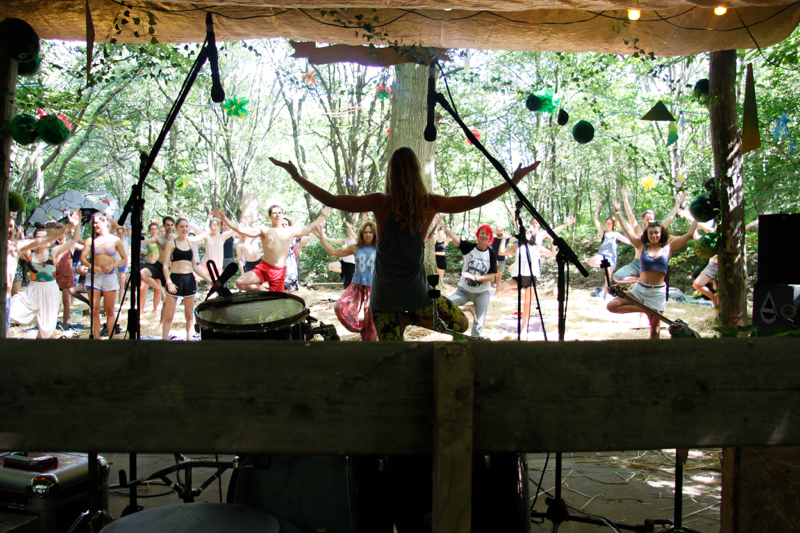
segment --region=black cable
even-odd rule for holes
[[[768,64],[776,68],[777,68],[792,72],[800,72],[800,70],[791,68],[784,67],[769,60],[765,55],[761,47],[751,32],[748,25],[744,22],[738,10],[739,9],[733,9],[745,29],[755,45],[763,60]]]

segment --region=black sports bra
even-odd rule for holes
[[[183,250],[178,247],[176,242],[175,248],[172,253],[171,258],[171,262],[180,261],[192,261],[194,256],[191,246],[188,250]]]

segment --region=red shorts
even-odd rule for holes
[[[272,266],[262,260],[258,264],[257,266],[250,271],[254,273],[258,276],[262,283],[267,282],[269,283],[269,290],[272,292],[284,292],[284,283],[286,271],[286,267],[278,268]]]

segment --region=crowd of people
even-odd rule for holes
[[[534,218],[520,229],[512,216],[519,241],[509,229],[484,224],[477,228],[474,241],[463,238],[446,225],[444,214],[462,213],[489,204],[511,188],[504,183],[472,196],[447,197],[429,193],[423,182],[420,164],[411,148],[399,148],[389,161],[385,192],[362,195],[334,195],[303,178],[291,162],[271,161],[285,170],[296,183],[325,206],[317,219],[305,226],[294,226],[278,204],[268,207],[269,226],[252,225],[252,220],[232,221],[219,207],[211,210],[202,228],[190,222],[184,213],[151,222],[141,243],[142,264],[139,309],[146,313],[148,290],[153,290],[152,312],[157,313],[163,300],[160,318],[162,339],[168,339],[179,299],[183,300],[187,340],[193,337],[195,297],[200,279],[210,284],[217,273],[209,270],[210,261],[220,270],[238,260],[241,275],[234,281],[238,291],[298,291],[301,278],[299,251],[316,237],[334,260],[328,268],[341,273],[344,291],[333,309],[345,329],[360,334],[363,340],[402,340],[408,324],[432,328],[434,316],[453,332],[465,334],[472,323],[470,335],[478,339],[483,334],[491,298],[519,294],[522,304],[520,336],[526,340],[534,285],[541,275],[541,257],[555,257],[557,250]],[[18,233],[9,242],[8,265],[19,265],[18,271],[9,270],[8,317],[22,324],[37,320],[39,338],[49,338],[56,329],[59,304],[64,306],[61,328],[68,329],[72,297],[92,304],[94,339],[121,331],[115,320],[114,306],[123,300],[131,249],[130,231],[103,213],[92,215],[93,237],[83,239],[79,212],[71,213],[65,223],[37,227],[29,239]],[[670,236],[668,228],[686,197],[679,195],[674,208],[662,222],[656,222],[653,210],[644,210],[640,223],[634,216],[623,187],[621,204],[613,197],[614,215],[599,223],[600,201],[595,205],[594,222],[601,240],[598,253],[587,260],[590,266],[605,268],[616,283],[635,283],[629,294],[661,314],[666,306],[665,280],[671,254],[691,239],[698,225],[695,220],[686,235]],[[463,256],[461,271],[455,292],[433,300],[429,294],[430,283],[424,265],[424,244],[433,239],[438,280],[448,271],[446,249],[451,242]],[[332,239],[324,233],[324,222],[332,209],[361,214],[362,222],[356,230],[348,223],[347,239]],[[716,261],[700,272],[694,285],[717,305],[713,285]],[[636,251],[633,262],[617,269],[617,242],[633,245]],[[611,313],[643,312],[641,308],[616,297],[606,306]],[[515,170],[512,181],[518,183],[539,165],[535,163]],[[660,319],[650,313],[651,338],[658,338]],[[515,256],[510,278],[503,280],[506,257]],[[30,283],[21,291],[23,265],[30,271]],[[556,232],[575,222],[571,217]],[[15,235],[13,219],[8,234]],[[101,310],[106,318],[101,328]],[[205,248],[200,258],[198,246]]]

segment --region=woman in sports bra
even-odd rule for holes
[[[92,336],[96,339],[100,339],[100,301],[103,297],[103,305],[106,316],[106,328],[109,335],[114,331],[115,323],[115,306],[119,284],[116,268],[127,263],[128,259],[126,250],[122,242],[109,227],[110,220],[116,226],[115,222],[103,213],[96,213],[93,217],[93,223],[95,234],[94,239],[87,238],[81,256],[81,263],[89,269],[86,278],[86,289],[91,292],[93,323]],[[91,260],[92,255],[94,262],[94,271]]]
[[[177,234],[176,239],[168,242],[165,249],[165,256],[163,268],[164,275],[167,280],[167,294],[164,306],[164,318],[162,326],[162,340],[169,340],[171,330],[178,298],[182,296],[185,310],[186,328],[186,339],[191,340],[194,327],[194,303],[197,287],[194,272],[210,284],[212,283],[207,271],[194,262],[191,243],[199,241],[203,237],[188,237],[190,227],[187,219],[179,218],[176,226]]]
[[[616,231],[616,222],[614,218],[610,216],[605,219],[604,223],[605,229],[600,223],[598,217],[601,203],[598,199],[595,209],[593,220],[598,232],[601,237],[601,244],[598,253],[589,259],[587,263],[591,266],[600,268],[604,259],[608,260],[609,264],[608,271],[609,277],[613,278],[614,270],[616,269],[617,257],[617,241],[627,244],[631,244],[630,240],[620,233]],[[603,296],[606,297],[608,290],[608,285],[604,274],[604,291]]]
[[[637,282],[628,293],[650,308],[661,313],[665,312],[667,299],[665,279],[671,253],[685,246],[692,237],[697,227],[697,221],[693,221],[688,232],[683,235],[671,238],[667,229],[658,221],[651,222],[645,227],[642,235],[638,237],[634,234],[620,214],[620,205],[617,199],[613,197],[612,202],[614,206],[617,219],[634,247],[641,252],[641,273]],[[613,313],[638,313],[642,311],[639,307],[621,298],[616,298],[607,304],[607,309]],[[650,339],[660,339],[660,320],[656,315],[648,314],[650,325]]]
[[[14,295],[10,302],[9,315],[11,319],[22,324],[27,324],[35,317],[37,321],[38,331],[36,339],[46,339],[51,337],[57,325],[57,317],[60,301],[60,291],[56,278],[56,267],[54,258],[66,252],[68,257],[69,250],[74,241],[58,245],[49,249],[49,241],[32,250],[28,257],[30,280],[25,290]],[[34,239],[47,235],[48,231],[42,228],[36,230],[33,235]],[[75,226],[70,219],[70,230]],[[79,223],[80,219],[77,215],[74,219]]]

